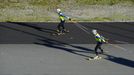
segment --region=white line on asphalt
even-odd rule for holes
[[[129,44],[129,42],[122,41],[116,40],[114,41],[120,43],[125,44]]]

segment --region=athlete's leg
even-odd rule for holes
[[[60,32],[62,31],[61,27],[62,25],[62,21],[58,24],[57,28],[59,33]]]
[[[97,44],[95,48],[95,53],[97,57],[99,53],[97,52],[99,51],[97,51],[100,45],[98,41]]]
[[[101,47],[102,45],[102,43],[100,43],[99,48],[99,50],[100,48],[102,55],[104,51],[103,50]]]
[[[61,25],[62,29],[61,28],[62,32],[66,32],[63,30],[65,30],[65,26],[64,25],[65,21],[61,21]]]

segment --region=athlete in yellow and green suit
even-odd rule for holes
[[[95,51],[96,57],[93,58],[95,59],[102,58],[97,55],[99,54],[97,50],[100,49],[101,51],[101,53],[103,53],[103,49],[101,47],[102,44],[106,42],[104,37],[100,35],[97,31],[98,30],[92,30],[93,35],[94,34],[96,42],[97,42],[97,44],[95,48]]]
[[[71,20],[71,18],[67,16],[64,15],[61,11],[61,9],[57,9],[57,12],[59,16],[60,22],[57,27],[59,33],[62,33],[66,31],[66,30],[64,26],[65,21],[66,19]]]

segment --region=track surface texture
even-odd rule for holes
[[[36,42],[47,41],[58,41],[70,44],[92,44],[96,43],[94,39],[94,37],[92,33],[91,34],[92,29],[97,29],[100,34],[109,39],[109,42],[113,43],[122,44],[127,44],[125,43],[133,44],[134,42],[134,26],[132,22],[131,23],[127,22],[119,23],[66,23],[65,26],[70,32],[65,34],[66,35],[58,36],[53,36],[52,33],[54,33],[57,28],[58,23],[28,23],[20,22],[22,23],[17,22],[17,23],[10,22],[8,23],[0,23],[0,43],[3,44],[32,44]],[[82,30],[80,26],[84,27]],[[83,31],[86,30],[87,32]]]
[[[66,28],[71,32],[59,36],[51,34],[55,32],[58,23],[29,23],[19,22],[15,23],[11,22],[7,22],[5,23],[0,23],[0,75],[133,75],[134,73],[134,39],[134,28],[133,23],[126,23],[128,22],[120,23],[67,23],[65,24]],[[95,56],[94,52],[95,42],[96,44],[94,37],[91,32],[92,29],[97,29],[100,34],[109,39],[110,44],[103,44],[102,47],[104,50],[104,54],[100,55],[103,58],[100,60],[86,60],[90,57],[94,57]]]

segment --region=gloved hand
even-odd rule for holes
[[[109,39],[105,39],[106,43],[110,42],[109,41]]]
[[[68,19],[71,21],[71,18]]]

